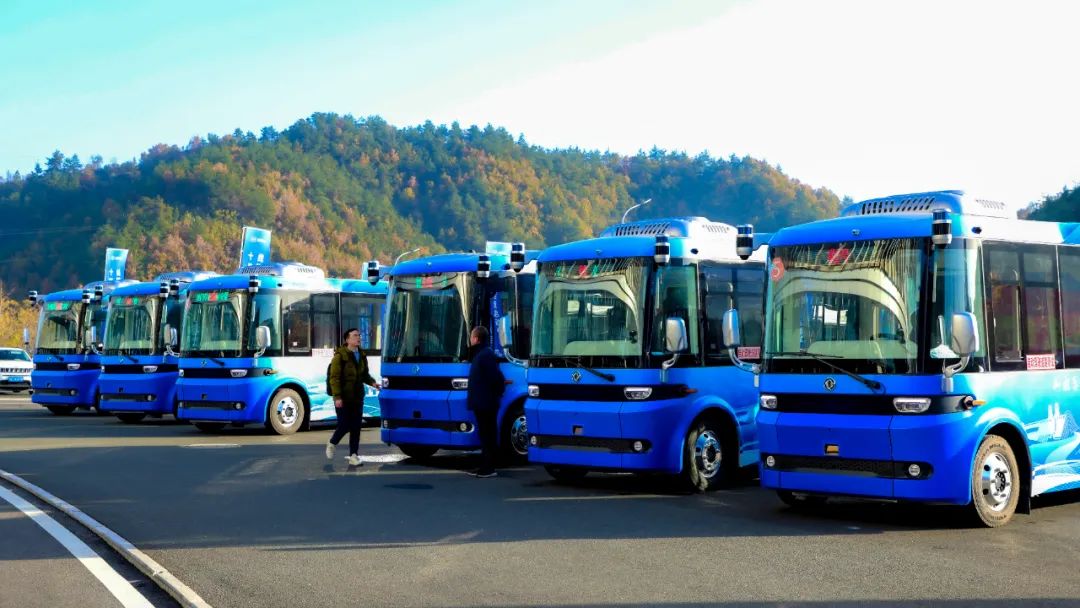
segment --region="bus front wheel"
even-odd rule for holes
[[[735,458],[733,450],[734,446],[725,445],[725,430],[721,423],[714,418],[704,417],[692,425],[685,439],[682,477],[685,485],[694,491],[699,492],[714,490],[728,483],[734,476],[733,466]]]
[[[277,391],[271,399],[267,418],[268,426],[272,431],[279,435],[289,435],[298,431],[304,424],[306,413],[303,399],[295,390],[284,388]]]
[[[528,458],[528,430],[523,406],[519,405],[507,411],[502,427],[502,434],[501,449],[503,461],[508,464],[520,464],[526,462]]]
[[[1021,487],[1018,464],[1012,449],[1005,439],[996,435],[988,435],[982,442],[976,455],[974,468],[971,481],[973,514],[982,525],[993,528],[1003,526],[1011,520],[1018,505]]]

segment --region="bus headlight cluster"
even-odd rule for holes
[[[537,436],[533,435],[531,435],[529,439],[529,443],[533,446],[537,446],[538,445],[538,441]]]
[[[81,368],[81,364],[75,363],[71,363],[66,366],[68,371],[77,371]]]
[[[390,381],[389,377],[383,377],[381,380],[381,388],[386,389],[390,387]]]
[[[244,406],[243,407],[243,403],[239,402],[237,402],[233,404],[234,409],[238,411],[242,410]]]
[[[651,387],[626,387],[624,390],[624,396],[629,400],[644,400],[649,398],[653,392]]]
[[[540,397],[540,387],[537,385],[528,385],[528,397]]]
[[[381,427],[384,429],[389,429],[390,424],[388,420],[384,419],[383,419],[381,423]]]
[[[149,394],[145,396],[145,400],[148,402],[151,402],[155,400],[155,395],[151,394]]]
[[[69,395],[73,397],[77,396],[78,393],[76,389],[72,389],[68,391]]]
[[[761,409],[770,410],[777,410],[777,397],[774,395],[762,394],[759,399]]]
[[[639,440],[633,442],[632,447],[633,451],[636,452],[642,452],[644,449],[644,444]]]
[[[767,455],[765,458],[765,465],[770,468],[771,468],[775,467],[776,463],[776,461],[775,457],[771,455]]]
[[[926,412],[929,408],[932,399],[926,397],[896,397],[893,401],[895,410],[900,413],[915,414]]]
[[[908,475],[915,478],[919,477],[922,473],[922,469],[919,464],[914,463],[909,465],[907,469]]]
[[[467,390],[469,385],[468,378],[454,378],[451,382],[453,390]]]
[[[248,369],[233,369],[229,371],[232,378],[242,378],[248,375]]]

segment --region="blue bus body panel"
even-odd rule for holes
[[[326,369],[330,359],[294,357],[260,357],[255,364],[251,357],[241,358],[218,359],[225,362],[224,368],[208,358],[182,358],[179,366],[184,370],[244,370],[247,376],[235,378],[180,377],[177,383],[178,418],[183,420],[245,424],[266,424],[268,407],[275,392],[282,387],[290,387],[297,391],[309,406],[308,422],[330,422],[337,419],[333,400],[326,392]],[[378,418],[380,413],[378,392],[365,386],[364,417]],[[238,410],[234,405],[238,403],[242,406]],[[190,376],[200,375],[197,371]]]
[[[476,430],[476,417],[467,407],[467,390],[420,390],[394,389],[392,384],[380,392],[380,404],[384,426],[381,431],[381,441],[393,445],[421,445],[454,450],[472,450],[480,448],[480,440]],[[445,378],[447,386],[453,378],[467,378],[469,374],[469,363],[382,363],[383,375],[393,378],[413,376],[427,378]],[[526,393],[524,369],[504,361],[499,366],[506,380],[510,381],[500,402],[498,421],[501,428],[507,413],[514,404],[523,402]],[[466,432],[459,429],[462,423],[468,424]],[[503,439],[501,432],[498,440]]]
[[[542,387],[540,397],[527,399],[526,412],[530,434],[553,439],[557,445],[550,447],[529,445],[530,462],[591,468],[679,473],[683,467],[682,443],[694,420],[707,410],[728,417],[739,429],[740,465],[751,465],[758,461],[758,438],[753,424],[758,398],[751,374],[730,366],[704,368],[674,368],[669,371],[668,384],[692,387],[697,391],[678,398],[641,401],[619,400],[597,401],[553,400],[544,398],[544,386],[563,385],[588,387],[611,386],[619,390],[628,386],[660,386],[660,370],[603,369],[616,377],[613,384],[585,371],[563,368],[530,368],[528,383]],[[629,445],[634,441],[641,441],[650,447],[639,454],[623,447],[613,448],[595,446]],[[574,385],[570,376],[576,371],[580,372],[580,381]]]
[[[172,414],[174,409],[178,376],[177,367],[178,358],[161,355],[146,355],[120,356],[109,355],[101,357],[103,371],[99,380],[99,387],[102,397],[102,409],[112,412],[125,413]],[[114,366],[124,369],[132,368],[157,367],[157,371],[149,372],[114,373],[105,371]]]
[[[896,415],[831,414],[761,411],[757,417],[762,455],[823,457],[827,443],[839,447],[839,459],[863,459],[901,463],[928,463],[933,473],[926,479],[885,479],[851,473],[774,471],[762,463],[762,485],[769,488],[879,498],[965,504],[971,501],[971,478],[975,455],[981,442],[991,429],[1003,424],[1025,437],[1028,453],[1017,454],[1021,462],[1030,457],[1032,495],[1080,487],[1080,371],[1061,371],[961,374],[955,377],[955,395],[971,395],[987,403],[964,412],[942,414]],[[941,375],[915,376],[867,376],[883,382],[888,395],[899,396],[940,396]],[[761,380],[763,394],[812,393],[820,387],[827,375],[765,374]],[[867,389],[850,378],[834,375],[837,395],[868,394]]]

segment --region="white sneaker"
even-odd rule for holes
[[[361,466],[363,464],[358,455],[352,454],[347,458],[349,466]]]
[[[325,448],[325,452],[327,460],[331,460],[334,458],[335,452],[337,445],[328,442]]]

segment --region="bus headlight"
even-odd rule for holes
[[[540,387],[537,385],[528,385],[528,397],[540,397]]]
[[[759,399],[761,409],[770,410],[777,410],[777,397],[774,395],[762,394]]]
[[[454,378],[451,382],[453,390],[468,390],[469,382],[468,378]]]
[[[389,377],[383,377],[381,380],[381,388],[386,389],[390,387],[390,381]]]
[[[233,369],[229,371],[232,378],[242,378],[248,375],[248,369]]]
[[[896,397],[893,401],[895,410],[900,413],[915,414],[926,412],[929,408],[932,399],[926,397]]]
[[[922,470],[920,465],[914,463],[909,465],[907,471],[910,477],[917,478],[922,474]]]
[[[769,455],[765,457],[765,465],[770,468],[774,467],[776,464],[775,456]]]
[[[648,387],[626,387],[624,390],[624,396],[629,400],[644,400],[649,398],[652,393],[652,388]]]
[[[71,363],[66,366],[68,371],[78,371],[81,367],[81,365],[77,363]]]
[[[538,444],[538,440],[536,436],[535,435],[531,435],[529,439],[529,443],[533,446],[537,446]]]

